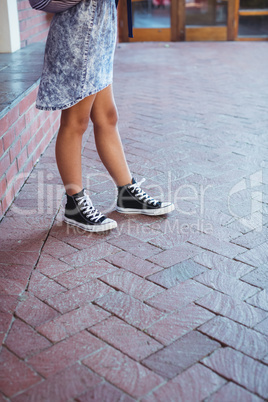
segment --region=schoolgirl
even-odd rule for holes
[[[55,14],[52,20],[47,40],[44,59],[44,65],[37,97],[36,108],[44,110],[62,110],[60,127],[56,142],[56,161],[66,191],[67,199],[64,218],[67,223],[80,227],[88,231],[97,232],[112,229],[117,226],[116,221],[108,218],[96,209],[83,186],[82,181],[81,151],[82,137],[88,126],[90,119],[93,124],[96,147],[101,160],[118,187],[117,211],[123,213],[154,215],[166,214],[174,209],[174,205],[169,202],[160,202],[151,197],[140,188],[141,182],[137,183],[131,174],[126,160],[117,125],[118,116],[112,89],[113,73],[113,64],[117,35],[117,12],[115,0],[82,0],[74,6]],[[51,9],[59,1],[64,5],[64,0],[50,0]],[[77,0],[67,0],[67,2],[77,2]]]

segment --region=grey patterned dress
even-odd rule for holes
[[[88,96],[97,93],[112,83],[113,77],[113,63],[117,32],[117,20],[115,0],[83,0],[75,6],[63,12],[55,14],[51,23],[46,45],[44,60],[44,64],[36,104],[37,109],[48,110],[67,109]]]

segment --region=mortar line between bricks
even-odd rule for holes
[[[51,224],[50,229],[49,229],[45,239],[39,253],[36,263],[35,263],[30,275],[25,289],[22,294],[26,293],[24,292],[30,293],[28,290],[30,282],[31,277],[37,266],[41,256],[42,252],[43,249],[49,236],[55,222],[57,216],[62,205],[62,199],[56,213],[55,214]],[[52,308],[62,316],[64,315],[58,310],[54,307],[51,307],[47,302],[47,300],[43,300],[38,297],[38,296],[34,294],[34,297],[51,308]],[[20,319],[23,322],[28,325],[30,325],[31,328],[39,333],[37,330],[21,318],[16,315],[16,311],[19,304],[19,302],[13,313],[13,317],[16,319]],[[8,335],[10,331],[11,327],[11,324],[6,334],[5,338],[5,340]],[[66,291],[70,290],[64,286],[63,286],[66,290]],[[76,310],[80,307],[77,308],[73,310]],[[50,341],[49,339],[45,337],[47,339]],[[52,278],[47,277],[50,279]],[[49,319],[48,321],[45,322],[49,322]],[[44,336],[43,334],[40,335]],[[44,275],[44,276],[48,277],[45,275]]]
[[[206,336],[214,341],[215,341],[221,344],[223,348],[227,347],[232,349],[237,352],[241,353],[245,356],[264,365],[264,366],[268,366],[268,363],[265,362],[260,359],[261,358],[254,357],[251,355],[247,354],[243,351],[239,349],[234,349],[234,347],[228,344],[227,344],[216,338],[215,338],[209,334],[203,332],[197,328],[196,330],[200,333]],[[248,327],[243,326],[246,328]],[[243,325],[242,323],[241,325]]]
[[[36,268],[40,259],[42,252],[43,249],[49,236],[55,222],[57,216],[60,210],[62,205],[62,201],[64,197],[64,195],[63,195],[60,202],[57,210],[53,217],[52,222],[48,231],[45,239],[41,248],[39,252],[39,255],[35,264],[32,270],[25,289],[24,292],[27,292],[29,287],[31,277],[32,277],[33,272]],[[86,144],[89,138],[89,134],[88,133],[88,138],[85,140],[83,148],[81,154],[83,154],[85,147]],[[53,138],[57,136],[57,132]],[[30,172],[32,173],[34,169]],[[50,145],[49,143],[48,147]],[[48,148],[47,146],[46,150]]]
[[[22,391],[20,391],[14,395],[12,395],[12,400],[15,397],[22,395],[23,393],[34,388],[36,386],[43,383],[44,381],[45,383],[45,379],[43,377],[42,380],[39,382],[34,384],[27,388]],[[7,401],[11,402],[11,399],[7,397],[6,396],[7,400]]]
[[[59,206],[57,211],[53,218],[52,223],[49,229],[45,239],[43,243],[39,252],[39,255],[35,264],[31,272],[25,289],[24,292],[24,293],[29,291],[28,290],[30,282],[33,272],[36,268],[40,259],[42,251],[45,245],[50,233],[54,223],[57,215],[59,211],[61,206]]]
[[[238,256],[233,257],[233,260],[247,265],[254,268],[258,268],[258,267],[247,262],[239,260],[238,258],[240,254],[237,255]],[[244,253],[241,253],[242,256],[245,252],[247,252],[249,250],[245,251]]]
[[[28,368],[29,368],[41,377],[42,380],[46,380],[47,379],[32,366],[29,364],[28,363],[28,358],[33,356],[30,356],[26,358],[22,358],[19,356],[5,344],[3,344],[2,347],[7,350],[13,355],[17,358],[24,364],[26,364]],[[35,386],[36,384],[32,385]],[[23,392],[25,391],[24,389]],[[2,393],[2,390],[1,391]]]
[[[223,256],[227,258],[231,258],[223,254],[220,254],[216,252],[205,247],[195,243],[191,242],[191,240],[186,240],[186,243],[188,243],[195,246],[196,247],[198,247],[202,249],[203,250],[210,251],[208,252],[213,252],[218,255]],[[245,248],[245,251],[241,253],[237,254],[237,256],[241,254],[243,254],[248,251],[248,249],[244,247]],[[227,245],[229,244],[227,243],[231,243],[229,242],[228,242],[221,240],[221,242],[226,244]],[[234,257],[231,259],[235,259],[235,257]],[[220,239],[215,238],[218,240]],[[241,246],[239,247],[243,247],[244,246]],[[241,261],[240,261],[238,262],[243,262]],[[201,233],[203,233],[202,231]],[[250,265],[249,263],[248,265]]]
[[[110,342],[106,340],[101,338],[98,334],[96,334],[90,330],[92,328],[90,327],[85,330],[103,342],[107,343],[108,345],[109,346],[123,354],[127,356],[131,359],[137,363],[142,364],[141,360],[136,360],[126,352],[122,352],[118,347],[114,345],[109,343]],[[165,348],[165,345],[162,344],[154,338],[148,334],[144,332],[144,331],[137,328],[116,316],[114,315],[116,318],[121,320],[122,322],[144,334],[158,342],[162,347],[163,348],[158,349],[157,352],[163,349]],[[109,318],[113,316],[113,315],[110,316],[100,322],[102,322],[109,319]],[[150,355],[146,356],[146,358],[152,355],[156,352],[152,352]],[[98,324],[94,324],[92,327],[96,325]]]
[[[242,383],[237,382],[234,378],[229,378],[227,377],[223,374],[218,372],[214,369],[208,366],[201,360],[199,363],[219,376],[223,378],[227,381],[227,385],[230,382],[232,382],[236,384],[249,392],[254,394],[256,393],[261,400],[264,400],[262,396],[259,394],[258,394],[257,390],[250,390],[250,389],[245,387]],[[230,347],[228,347],[235,351],[237,351],[236,350]],[[238,351],[241,353],[243,352]],[[256,359],[251,358],[254,360]],[[264,364],[263,362],[260,363]],[[245,356],[249,357],[246,355],[245,355]]]
[[[100,306],[96,303],[98,302],[94,300],[94,301],[90,302],[94,305],[98,305],[97,306],[102,308],[105,312],[106,311],[112,315],[110,316],[113,316],[119,319],[128,325],[129,325],[134,328],[144,333],[149,336],[149,337],[153,339],[161,344],[163,344],[162,343],[151,335],[144,332],[147,328],[149,328],[156,323],[160,321],[164,318],[170,314],[163,313],[166,314],[158,320],[154,322],[154,323],[147,327],[143,329],[139,329],[141,328],[134,326],[136,325],[131,324],[123,319],[123,318],[112,312],[106,309],[102,306]],[[109,317],[106,318],[107,320]],[[150,305],[149,307],[151,307]],[[165,346],[164,344],[163,346]]]
[[[204,286],[208,287],[208,288],[221,293],[225,295],[227,294],[222,291],[217,289],[216,289],[212,287],[208,284],[203,284],[205,283],[200,282],[196,279],[195,278],[197,277],[190,278],[193,280],[197,283],[202,284]],[[250,296],[246,299],[240,299],[238,300],[245,301],[250,298],[254,296],[256,296],[256,294],[262,291],[263,291],[263,289],[256,286],[250,284],[251,286],[256,288],[258,291],[252,295]],[[222,274],[230,277],[237,280],[238,281],[240,281],[240,278],[235,278],[227,274]],[[231,297],[233,296],[228,295]],[[200,299],[195,299],[198,300]],[[244,283],[246,283],[245,281]],[[212,269],[211,270],[212,272]]]
[[[49,341],[52,345],[53,346],[55,343],[50,340],[46,335],[44,335],[38,331],[36,327],[34,327],[30,324],[28,323],[23,319],[22,318],[15,315],[14,318],[15,319],[19,321],[20,321],[28,326],[33,330],[35,331],[40,335]],[[4,346],[9,350],[8,345],[7,345],[3,343]],[[51,345],[43,349],[44,350],[48,349]],[[13,351],[11,352],[15,354],[15,352]],[[22,360],[19,356],[17,357]],[[36,354],[31,355],[33,356]],[[48,321],[47,321],[45,322],[50,322]],[[28,356],[27,357],[28,359]]]
[[[144,302],[148,299],[144,299],[143,301],[137,298],[129,293],[127,293],[121,289],[109,284],[110,283],[106,282],[102,279],[102,276],[106,276],[108,274],[104,273],[103,275],[97,278],[95,278],[99,280],[105,284],[113,288],[117,291],[120,291],[128,295],[141,302],[146,303]],[[161,287],[164,291],[169,289],[162,285],[154,282],[153,281],[146,277],[142,277],[135,273],[127,270],[127,272],[129,272],[131,273],[138,278],[148,282],[148,283],[157,285],[157,286]],[[119,267],[120,271],[121,269],[123,273],[124,272],[124,268]],[[117,266],[113,264],[112,264],[110,265]],[[147,275],[150,276],[150,275],[151,274]]]
[[[173,380],[180,375],[189,369],[197,364],[199,364],[203,361],[201,360],[200,360],[193,362],[193,363],[186,367],[181,371],[173,377],[171,378],[165,379],[159,374],[157,374],[167,382],[169,382]],[[202,359],[206,358],[212,355],[215,351],[214,349],[213,351],[209,353],[201,358]],[[140,362],[144,367],[149,369],[148,367],[143,364],[143,362]],[[156,353],[158,352],[153,352]],[[151,368],[150,370],[152,371]],[[220,343],[219,341],[218,343]]]
[[[26,293],[24,292],[28,292],[28,288],[30,283],[30,280],[34,271],[35,270],[39,260],[40,259],[42,250],[48,237],[54,222],[57,214],[55,214],[52,225],[51,226],[41,248],[39,252],[39,255],[35,264],[31,271],[30,275],[28,279],[27,284],[23,292],[22,291],[22,295]],[[7,331],[4,339],[8,339],[7,338],[10,332],[14,320],[18,318],[16,315],[16,311],[21,301],[20,299],[18,303],[15,308],[12,315],[13,315],[13,317],[12,322]],[[28,325],[27,322],[26,324]]]
[[[223,384],[218,388],[214,391],[212,392],[204,398],[201,402],[205,402],[209,399],[208,398],[212,396],[218,392],[225,386],[229,383],[227,382],[226,382]],[[225,380],[225,378],[217,373],[216,373],[212,370],[206,366],[202,364],[203,367],[205,367],[210,370],[217,375]],[[198,363],[201,364],[201,362]]]
[[[89,368],[86,364],[83,363],[84,358],[85,360],[86,358],[87,357],[83,357],[83,358],[79,360],[79,363],[99,376],[104,379],[104,381],[109,383],[113,386],[117,388],[121,391],[128,395],[132,398],[135,398],[136,401],[140,400],[140,399],[145,397],[146,394],[138,398],[132,397],[134,396],[130,394],[126,391],[120,388],[116,385],[104,377],[102,376],[96,371],[95,372],[93,368]],[[103,350],[108,347],[112,347],[113,349],[117,350],[121,353],[125,355],[126,354],[113,346],[111,346],[108,344],[103,347],[103,348],[96,351],[87,356],[92,356],[98,353],[99,353],[100,350]],[[135,360],[131,357],[127,355],[127,357],[135,363],[140,364],[148,370],[155,374],[154,371],[149,368],[148,368],[141,364],[141,362]],[[167,383],[168,380],[165,380],[163,377],[159,376],[163,381],[163,382],[164,383],[160,384],[154,388],[150,392],[163,385]]]
[[[254,326],[247,326],[239,321],[224,315],[219,312],[216,312],[206,306],[201,305],[203,304],[198,304],[198,300],[194,301],[194,304],[212,313],[216,316],[227,318],[236,323],[242,325],[244,325],[246,328],[253,329],[262,334],[261,332],[254,328]],[[267,312],[267,317],[264,318],[260,321],[255,324],[255,326],[259,324],[268,318],[268,314]],[[249,304],[245,302],[247,301],[242,300],[241,303],[246,303],[247,306]],[[262,311],[266,312],[265,310],[261,309]],[[240,301],[239,298],[238,301]],[[230,297],[233,299],[231,296]],[[221,294],[223,294],[222,292]],[[205,295],[204,297],[206,297]],[[201,325],[203,325],[202,323]]]
[[[110,262],[108,258],[107,260],[107,257],[104,257],[103,260],[116,267],[120,269],[125,270],[128,272],[132,273],[140,278],[150,280],[148,281],[153,282],[149,279],[147,279],[147,277],[152,275],[152,273],[147,274],[149,275],[144,276],[140,275],[137,273],[133,273],[133,271],[128,270],[128,268],[123,267],[113,262]],[[155,266],[160,267],[159,271],[156,272],[159,272],[164,269],[166,268],[162,267],[156,263],[153,263]],[[152,264],[152,262],[147,259],[143,260]],[[138,257],[130,253],[132,255],[135,257],[139,258],[141,257]],[[163,287],[163,285],[157,284],[159,286]],[[164,288],[165,291],[168,288]],[[128,252],[124,250],[122,250],[125,252]],[[120,250],[119,253],[121,252]]]
[[[82,363],[82,361],[78,361],[78,364],[85,368],[90,372],[97,376],[102,380],[97,386],[101,385],[105,385],[105,383],[109,383],[110,384],[115,388],[121,392],[124,392],[125,395],[130,395],[126,393],[126,392],[119,388],[114,384],[113,384],[109,381],[103,377],[99,374],[95,372],[90,368]],[[76,402],[78,402],[80,397],[84,394],[89,390],[92,388],[96,387],[93,385],[85,390],[80,394],[74,397],[73,400]]]

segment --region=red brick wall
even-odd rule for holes
[[[21,47],[24,47],[34,42],[45,41],[52,16],[53,15],[40,11],[33,10],[30,5],[28,0],[17,0],[18,5],[18,9],[20,29],[21,43]]]
[[[37,160],[47,146],[58,129],[60,118],[60,112],[50,112],[40,111],[35,108],[35,101],[38,85],[19,103],[9,110],[7,114],[0,119],[0,220],[12,202],[28,176]]]

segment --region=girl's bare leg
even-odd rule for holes
[[[82,137],[87,128],[93,103],[97,95],[92,95],[84,99],[77,104],[68,109],[62,111],[60,127],[56,143],[56,158],[59,171],[66,190],[67,194],[72,195],[82,190],[82,176],[81,157]]]
[[[132,178],[127,164],[124,152],[119,134],[117,125],[118,117],[112,90],[112,85],[97,93],[92,107],[90,116],[93,123],[96,147],[101,160],[115,182],[117,186],[123,186],[131,182]]]

